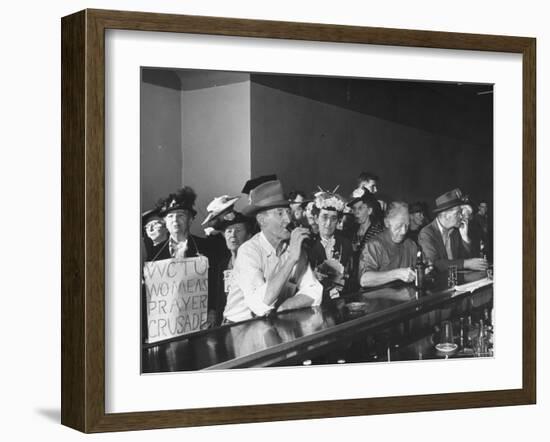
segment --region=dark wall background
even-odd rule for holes
[[[296,188],[311,192],[318,186],[331,189],[338,185],[346,197],[353,190],[357,176],[362,170],[371,171],[380,176],[379,191],[386,199],[423,200],[432,204],[435,197],[458,186],[475,200],[486,199],[492,205],[492,189],[493,98],[491,85],[456,84],[266,75],[251,76],[251,116],[252,176],[277,172],[287,192]]]
[[[348,196],[355,187],[358,173],[369,170],[380,176],[379,188],[381,197],[387,200],[424,201],[432,205],[436,196],[458,186],[475,200],[486,199],[492,207],[493,183],[493,98],[491,85],[375,80],[255,74],[211,71],[143,68],[141,87],[141,198],[143,210],[152,207],[157,200],[177,190],[182,184],[194,186],[198,194],[197,209],[201,220],[207,204],[214,196],[237,193],[248,178],[275,172],[282,180],[285,190],[300,189],[312,194],[318,186],[331,190],[339,184],[342,195]],[[242,197],[239,207],[248,200]],[[194,229],[200,232],[199,222]]]

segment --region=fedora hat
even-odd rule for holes
[[[261,184],[266,182],[271,181],[277,180],[277,176],[275,174],[271,174],[269,175],[265,175],[254,178],[247,181],[241,191],[241,193],[249,195],[251,190],[257,187]]]
[[[464,197],[460,189],[456,188],[441,195],[435,200],[435,207],[433,211],[435,213],[439,213],[457,206],[463,205],[468,203],[468,199]]]
[[[259,212],[273,208],[280,207],[289,207],[289,201],[285,198],[281,182],[277,180],[265,182],[250,190],[249,199],[249,204],[241,210],[244,216],[251,216],[255,215]]]

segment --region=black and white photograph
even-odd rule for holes
[[[494,323],[493,292],[493,84],[194,70],[142,67],[140,92],[141,270],[142,373],[270,367],[301,367],[321,365],[493,357]]]

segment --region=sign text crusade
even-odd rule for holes
[[[151,343],[183,335],[200,329],[201,324],[205,322],[207,318],[208,286],[208,259],[203,256],[194,258],[172,259],[144,263],[144,275],[146,290],[147,306],[148,342]]]

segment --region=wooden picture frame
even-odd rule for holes
[[[533,38],[314,24],[99,10],[86,10],[62,18],[62,366],[62,424],[86,432],[98,432],[301,419],[528,404],[536,403],[536,202],[536,72],[535,68],[536,42]],[[105,160],[105,29],[132,30],[348,43],[514,53],[522,55],[523,75],[523,327],[522,389],[505,390],[291,403],[109,414],[105,412]]]

